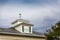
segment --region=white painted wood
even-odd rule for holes
[[[11,25],[13,26],[13,27],[23,22],[17,22]]]
[[[22,32],[22,25],[21,25],[17,27],[14,28],[17,30],[17,31]]]
[[[27,33],[32,33],[32,26],[27,26],[29,25],[25,26],[27,25],[21,25],[17,27],[15,27],[15,26],[21,23],[23,23],[23,22],[28,24],[30,22],[26,20],[18,20],[16,23],[12,24],[13,28],[14,26],[16,30],[20,31],[18,32]],[[24,26],[24,32],[22,32],[22,26]],[[31,32],[29,32],[29,27],[31,27]]]
[[[32,25],[31,27],[31,34],[32,32]]]
[[[32,33],[32,27],[30,26],[21,25],[15,28],[15,29],[22,33]],[[24,26],[24,32],[22,32],[22,26]],[[31,32],[29,32],[29,27],[31,27]]]
[[[24,33],[29,33],[29,27],[28,26],[24,26]]]

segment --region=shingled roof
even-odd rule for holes
[[[14,33],[21,33],[13,28],[0,28],[0,33],[3,32]]]
[[[5,34],[12,35],[19,35],[22,36],[20,35],[25,36],[37,37],[46,37],[43,35],[38,34],[40,33],[34,32],[32,34],[30,33],[20,33],[20,32],[16,30],[12,27],[13,28],[0,28],[0,34],[4,34],[7,35]]]

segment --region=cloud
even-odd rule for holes
[[[33,28],[35,31],[39,31],[39,32],[45,31],[46,29],[51,28],[52,25],[55,24],[56,22],[60,20],[59,16],[60,17],[60,5],[59,5],[60,3],[59,2],[60,2],[59,0],[56,1],[56,0],[50,0],[50,1],[48,1],[46,0],[46,1],[43,1],[41,0],[41,1],[38,0],[38,1],[36,0],[34,1],[34,0],[32,1],[32,0],[28,0],[28,1],[27,0],[22,0],[18,2],[18,0],[16,5],[16,0],[15,1],[9,1],[9,3],[7,2],[8,3],[2,6],[0,6],[0,15],[1,17],[0,18],[1,20],[0,21],[1,23],[0,24],[3,24],[3,25],[0,25],[0,26],[8,26],[11,27],[11,22],[13,22],[15,20],[19,18],[19,15],[18,15],[20,13],[22,14],[22,17],[24,19],[30,20],[32,24],[34,24],[34,27]],[[23,2],[21,4],[19,2]],[[31,1],[33,4],[31,4]],[[23,3],[25,3],[24,5]],[[11,2],[13,2],[11,3]],[[40,2],[42,2],[40,3]],[[25,5],[25,4],[27,4]],[[7,20],[9,20],[7,21]],[[41,30],[43,30],[41,31]],[[36,2],[37,1],[37,2]],[[39,2],[39,3],[38,3]],[[9,4],[10,3],[10,4]],[[14,4],[15,3],[15,4]]]

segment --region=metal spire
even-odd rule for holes
[[[19,17],[21,20],[21,14],[20,12]]]

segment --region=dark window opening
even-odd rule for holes
[[[24,32],[24,26],[22,26],[22,32]]]
[[[29,32],[31,32],[31,27],[29,27]]]

